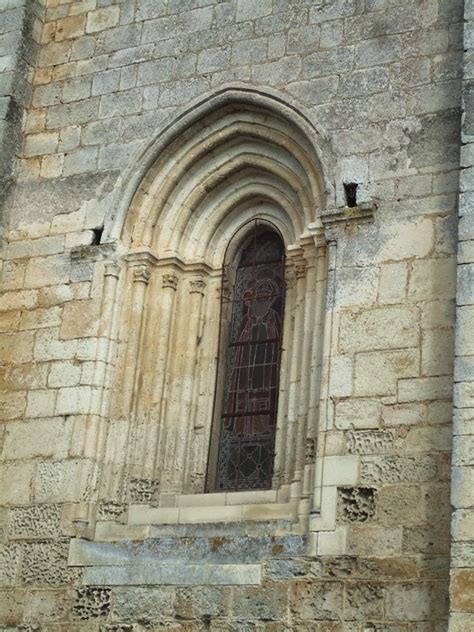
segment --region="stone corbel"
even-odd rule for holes
[[[327,242],[336,241],[342,232],[349,227],[373,222],[377,206],[374,200],[366,203],[361,203],[354,207],[345,206],[336,208],[330,208],[323,211],[321,215],[321,220],[325,237]]]
[[[79,263],[86,263],[107,260],[112,258],[115,254],[117,249],[115,243],[110,242],[110,243],[86,245],[73,247],[70,251],[71,261]]]

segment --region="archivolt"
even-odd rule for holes
[[[149,166],[139,185],[135,184],[133,196],[124,220],[124,204],[134,182],[130,183],[125,191],[111,236],[120,230],[122,243],[133,250],[148,247],[159,257],[177,256],[187,264],[199,259],[214,267],[221,265],[227,237],[252,216],[264,216],[279,226],[287,245],[297,242],[308,226],[318,221],[319,211],[325,204],[326,188],[315,143],[318,135],[305,118],[273,97],[261,96],[250,90],[228,90],[197,106],[150,145],[142,159]]]

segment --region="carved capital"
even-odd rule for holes
[[[196,278],[190,281],[190,293],[198,293],[202,295],[203,295],[206,287],[206,285],[205,281],[201,278]]]
[[[111,276],[117,278],[119,277],[120,273],[120,267],[115,263],[106,263],[104,267],[104,276]]]
[[[178,279],[177,275],[173,272],[169,272],[171,273],[164,273],[162,279],[162,287],[165,288],[169,288],[175,290],[177,289],[178,283]]]
[[[306,464],[310,464],[314,463],[316,454],[316,439],[308,437],[306,440],[305,453],[305,462]]]
[[[306,274],[306,270],[307,268],[306,263],[301,261],[297,261],[296,263],[295,261],[295,275],[297,279],[304,278]]]
[[[133,278],[134,282],[141,282],[148,283],[149,279],[151,275],[151,267],[146,264],[142,264],[137,266],[134,266],[133,271]]]
[[[158,260],[150,251],[138,251],[136,252],[130,253],[124,257],[129,267],[133,268],[133,278],[134,282],[141,282],[148,283],[153,267],[156,266]]]

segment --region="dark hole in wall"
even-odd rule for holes
[[[353,207],[357,206],[357,190],[358,184],[351,182],[349,183],[344,183],[344,187],[346,200],[347,207]]]
[[[95,245],[99,245],[101,242],[103,232],[104,228],[105,227],[101,226],[93,229],[93,233],[94,235],[92,244]]]

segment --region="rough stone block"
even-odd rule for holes
[[[393,395],[397,390],[397,382],[399,378],[416,377],[419,373],[419,349],[400,351],[384,351],[369,353],[360,353],[356,355],[354,392],[356,396]]]
[[[366,306],[372,304],[375,300],[377,295],[378,275],[378,269],[368,267],[366,268],[343,268],[339,273],[336,288],[335,305],[339,306],[362,305]]]
[[[252,71],[252,77],[255,82],[260,83],[265,83],[269,85],[285,85],[289,77],[295,80],[299,78],[301,67],[301,61],[299,56],[294,56],[283,58],[277,61],[270,62],[253,66]]]
[[[398,383],[398,398],[399,402],[412,402],[428,400],[449,399],[452,394],[452,378],[449,376],[442,376],[438,377],[414,378],[400,379]]]
[[[455,259],[451,258],[428,259],[414,262],[413,265],[408,291],[408,296],[413,299],[420,300],[449,299],[454,296],[455,284]]]
[[[339,350],[343,353],[362,351],[372,351],[380,349],[386,349],[414,347],[418,346],[418,321],[416,311],[406,307],[386,307],[358,312],[344,312],[341,316],[339,338]]]
[[[62,503],[72,500],[77,500],[76,495],[76,487],[79,474],[80,463],[78,461],[68,460],[66,461],[43,461],[38,464],[36,474],[34,486],[34,498],[36,503],[53,503],[58,502]]]
[[[342,487],[338,489],[338,512],[341,519],[345,522],[365,522],[375,515],[375,490],[371,488],[355,487]]]
[[[85,15],[79,15],[67,17],[58,20],[56,23],[55,40],[59,41],[76,38],[80,36],[84,33],[84,27],[86,19]]]
[[[336,417],[335,424],[338,429],[349,429],[353,427],[358,428],[370,428],[379,426],[381,412],[381,404],[378,400],[364,399],[352,399],[339,401],[336,406]]]
[[[109,588],[95,587],[83,587],[76,589],[76,596],[73,608],[73,614],[76,619],[87,620],[106,617],[109,613],[110,609],[110,594],[111,592]]]
[[[142,104],[142,90],[138,88],[103,96],[102,95],[100,105],[100,118],[106,118],[116,116],[120,116],[137,113],[141,110]]]
[[[9,536],[13,539],[24,539],[53,538],[59,536],[61,515],[61,507],[57,505],[38,505],[29,507],[20,507],[12,508],[9,520]]]
[[[38,134],[30,135],[26,137],[24,153],[28,157],[54,153],[57,150],[59,141],[59,136],[57,132],[46,132]]]
[[[432,620],[436,621],[437,617],[445,617],[447,612],[447,594],[443,595],[442,590],[446,588],[444,583],[440,585],[436,583],[421,583],[419,584],[410,584],[392,585],[387,588],[386,607],[386,615],[389,620],[402,621],[417,621]]]
[[[377,556],[392,557],[400,554],[401,550],[402,532],[401,528],[394,527],[390,528],[378,526],[359,526],[354,524],[348,529],[347,542],[347,554],[364,557],[369,556]]]
[[[7,587],[13,587],[15,584],[20,558],[20,547],[15,544],[8,544],[4,545],[0,545],[0,587],[4,588]]]
[[[394,444],[393,434],[389,431],[383,430],[354,430],[346,433],[346,440],[348,449],[351,454],[361,455],[368,454],[382,454],[392,452]]]
[[[72,103],[54,106],[49,108],[47,116],[47,125],[48,129],[52,129],[62,127],[69,125],[74,125],[83,124],[96,119],[99,106],[99,101],[98,97],[95,97]]]
[[[23,333],[4,334],[0,334],[0,362],[4,364],[29,362],[32,358],[32,354],[34,341],[33,339],[34,335],[32,332],[21,332]]]
[[[438,464],[434,456],[429,455],[409,456],[381,456],[367,457],[362,458],[361,467],[361,484],[372,486],[378,486],[392,483],[405,482],[423,482],[433,480],[437,475]]]
[[[39,308],[33,311],[23,312],[21,317],[20,326],[20,330],[27,330],[59,326],[61,323],[61,319],[62,313],[61,308],[55,307],[53,308],[45,308],[43,309]]]
[[[343,600],[343,586],[342,582],[311,582],[299,581],[292,584],[290,589],[289,600],[290,611],[295,620],[309,621],[328,620],[330,621],[339,619],[342,608]]]
[[[112,615],[116,620],[120,620],[126,622],[133,622],[138,619],[147,623],[157,625],[165,621],[172,616],[173,608],[173,601],[175,589],[171,587],[148,588],[146,587],[133,587],[128,589],[118,588],[113,590],[113,606]]]
[[[88,76],[82,76],[80,77],[70,79],[64,82],[62,90],[62,102],[65,103],[82,100],[91,97],[91,90],[92,78]]]
[[[405,263],[391,263],[380,266],[380,274],[378,298],[379,302],[383,304],[392,304],[401,303],[405,300],[407,283],[407,267]]]
[[[383,525],[390,526],[396,523],[407,525],[420,522],[422,518],[422,498],[420,486],[406,485],[385,485],[379,490],[377,500],[377,517]]]
[[[8,421],[21,418],[24,416],[26,407],[26,392],[8,392],[0,391],[0,418],[3,421]]]
[[[344,617],[349,620],[362,620],[364,621],[373,619],[377,620],[383,618],[384,610],[384,598],[385,596],[384,585],[373,582],[357,582],[353,581],[347,583],[345,587]]]
[[[248,20],[254,20],[260,17],[266,16],[272,13],[272,0],[261,0],[257,5],[251,0],[237,0],[236,22],[240,22]]]
[[[94,33],[108,29],[117,25],[120,18],[120,6],[113,5],[107,7],[101,8],[94,11],[90,11],[87,15],[86,33]]]

